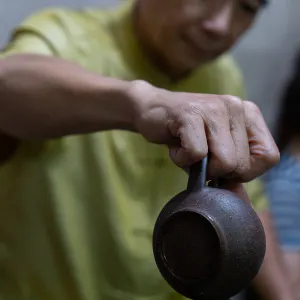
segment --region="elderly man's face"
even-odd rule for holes
[[[200,64],[211,60],[228,50],[245,31],[249,28],[262,5],[262,0],[139,0],[139,14],[140,24],[143,28],[143,32],[154,51],[170,64],[174,65],[186,71],[191,70]]]

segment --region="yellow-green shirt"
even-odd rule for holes
[[[164,300],[179,297],[163,280],[155,264],[152,252],[152,232],[155,221],[163,205],[177,193],[186,187],[187,175],[171,163],[166,147],[147,143],[140,135],[122,131],[110,131],[51,140],[44,142],[23,142],[12,158],[0,168],[0,300],[110,300],[143,299]],[[119,8],[110,10],[89,9],[78,11],[56,8],[43,11],[28,18],[14,31],[11,40],[2,53],[2,57],[18,53],[36,53],[56,56],[75,62],[88,69],[103,75],[116,77],[128,80],[143,79],[169,90],[208,93],[242,95],[243,89],[242,78],[232,59],[226,55],[196,71],[180,82],[174,82],[154,68],[141,51],[131,28],[130,3]]]

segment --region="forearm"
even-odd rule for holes
[[[7,134],[20,139],[38,139],[59,137],[71,134],[77,134],[114,129],[134,130],[134,117],[136,113],[138,104],[134,102],[128,91],[130,83],[116,79],[104,77],[86,70],[72,63],[54,58],[32,55],[16,55],[0,61],[0,130]]]
[[[260,217],[265,229],[266,234],[267,246],[265,258],[263,265],[259,273],[254,280],[254,285],[257,290],[264,300],[290,300],[294,299],[291,288],[288,282],[288,277],[283,263],[278,244],[276,243],[276,239],[273,228],[270,214],[266,211],[259,214]]]

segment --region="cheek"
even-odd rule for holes
[[[178,21],[176,22],[171,22],[171,20],[169,20],[165,19],[160,28],[159,41],[164,47],[172,46],[173,47],[178,47],[181,42],[181,32],[183,27]]]
[[[165,20],[161,19],[156,19],[155,22],[155,27],[154,25],[151,29],[151,33],[150,33],[152,37],[154,42],[155,42],[156,46],[164,45],[163,40],[168,41],[169,39],[168,24],[166,24]],[[167,46],[167,43],[166,44]]]
[[[187,23],[194,23],[203,18],[204,10],[199,3],[199,0],[195,1],[192,1],[188,2],[181,8],[180,12],[181,21]]]
[[[246,33],[246,32],[250,27],[252,23],[252,22],[245,20],[242,21],[244,22],[238,22],[233,26],[232,33],[229,39],[228,43],[234,44],[240,37]]]
[[[162,34],[166,37],[172,38],[176,39],[179,35],[180,38],[181,33],[185,28],[191,24],[199,23],[199,20],[201,20],[201,11],[199,8],[199,0],[159,0],[162,1],[173,2],[169,5],[169,9],[163,12],[162,13],[162,22],[161,26]]]
[[[237,20],[235,24],[235,35],[238,37],[242,35],[250,28],[254,21],[254,18],[250,17],[246,17],[244,16],[237,19]]]

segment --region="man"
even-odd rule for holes
[[[243,97],[241,78],[231,58],[224,54],[250,26],[263,3],[257,0],[222,0],[218,1],[190,0],[141,0],[126,3],[118,9],[106,11],[98,10],[73,11],[66,9],[50,9],[30,17],[15,30],[8,45],[4,49],[0,63],[0,128],[1,132],[0,205],[0,298],[9,299],[165,299],[178,297],[164,281],[156,268],[152,255],[151,238],[154,222],[164,203],[185,187],[187,176],[182,170],[206,156],[210,152],[208,178],[224,177],[227,183],[223,186],[243,196],[241,182],[248,182],[263,173],[279,160],[279,153],[258,109],[253,103],[239,100]]]

